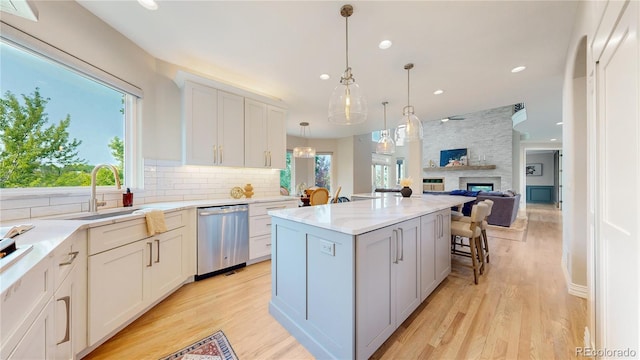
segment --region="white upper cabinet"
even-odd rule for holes
[[[251,99],[246,98],[245,103],[245,166],[249,167],[268,168],[284,168],[286,165],[286,110]]]
[[[183,90],[183,160],[185,164],[196,165],[244,166],[244,120],[243,97],[214,89],[210,87],[190,82],[185,82]]]
[[[282,105],[279,101],[219,82],[181,71],[177,71],[175,83],[182,88],[183,104],[183,163],[190,165],[204,165],[264,168],[284,168],[286,164],[286,122],[287,110],[277,105]]]

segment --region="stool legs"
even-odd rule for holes
[[[481,232],[483,245],[482,249],[483,248],[484,255],[486,258],[486,263],[490,263],[489,252],[488,239],[486,231],[486,229],[482,229]]]

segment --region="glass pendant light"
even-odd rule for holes
[[[296,158],[314,158],[316,154],[316,150],[314,147],[304,146],[304,147],[300,146],[298,147],[294,147],[293,152],[293,156]],[[306,139],[306,129],[310,124],[307,122],[300,122],[301,130],[301,137]]]
[[[378,141],[376,147],[376,154],[392,155],[395,151],[395,144],[393,140],[390,136],[387,128],[386,115],[386,105],[389,103],[385,101],[381,104],[384,106],[384,128],[381,132],[381,137]]]
[[[408,97],[407,104],[403,110],[403,117],[396,129],[396,142],[405,143],[403,142],[419,141],[423,139],[423,127],[420,120],[418,118],[414,113],[414,108],[410,104],[410,79],[409,72],[414,66],[414,64],[410,63],[404,66],[404,69],[407,70],[408,83],[407,90]]]
[[[328,121],[333,124],[348,125],[363,123],[366,119],[367,115],[367,104],[360,87],[356,84],[349,66],[348,49],[348,19],[353,13],[353,7],[349,4],[342,6],[340,13],[345,19],[346,23],[346,69],[340,80],[340,84],[337,85],[332,94],[329,102]]]

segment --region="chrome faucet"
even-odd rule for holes
[[[115,166],[108,164],[98,164],[93,168],[91,175],[91,196],[89,202],[89,212],[97,212],[98,206],[103,206],[107,203],[103,201],[101,202],[97,202],[96,191],[96,178],[98,170],[103,167],[108,168],[113,172],[116,184],[117,189],[121,189],[121,185],[117,168]]]

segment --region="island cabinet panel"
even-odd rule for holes
[[[272,243],[274,244],[272,256],[272,297],[269,308],[271,314],[312,353],[319,358],[330,358],[349,359],[355,356],[354,336],[355,332],[355,315],[354,311],[355,297],[354,249],[353,236],[273,217]]]
[[[357,358],[367,359],[420,304],[419,267],[420,220],[416,218],[360,235],[356,239],[356,294],[357,342]]]
[[[450,210],[446,209],[437,212],[422,216],[420,220],[421,224],[420,247],[420,295],[421,301],[424,301],[428,296],[449,274],[451,270],[450,239]]]

